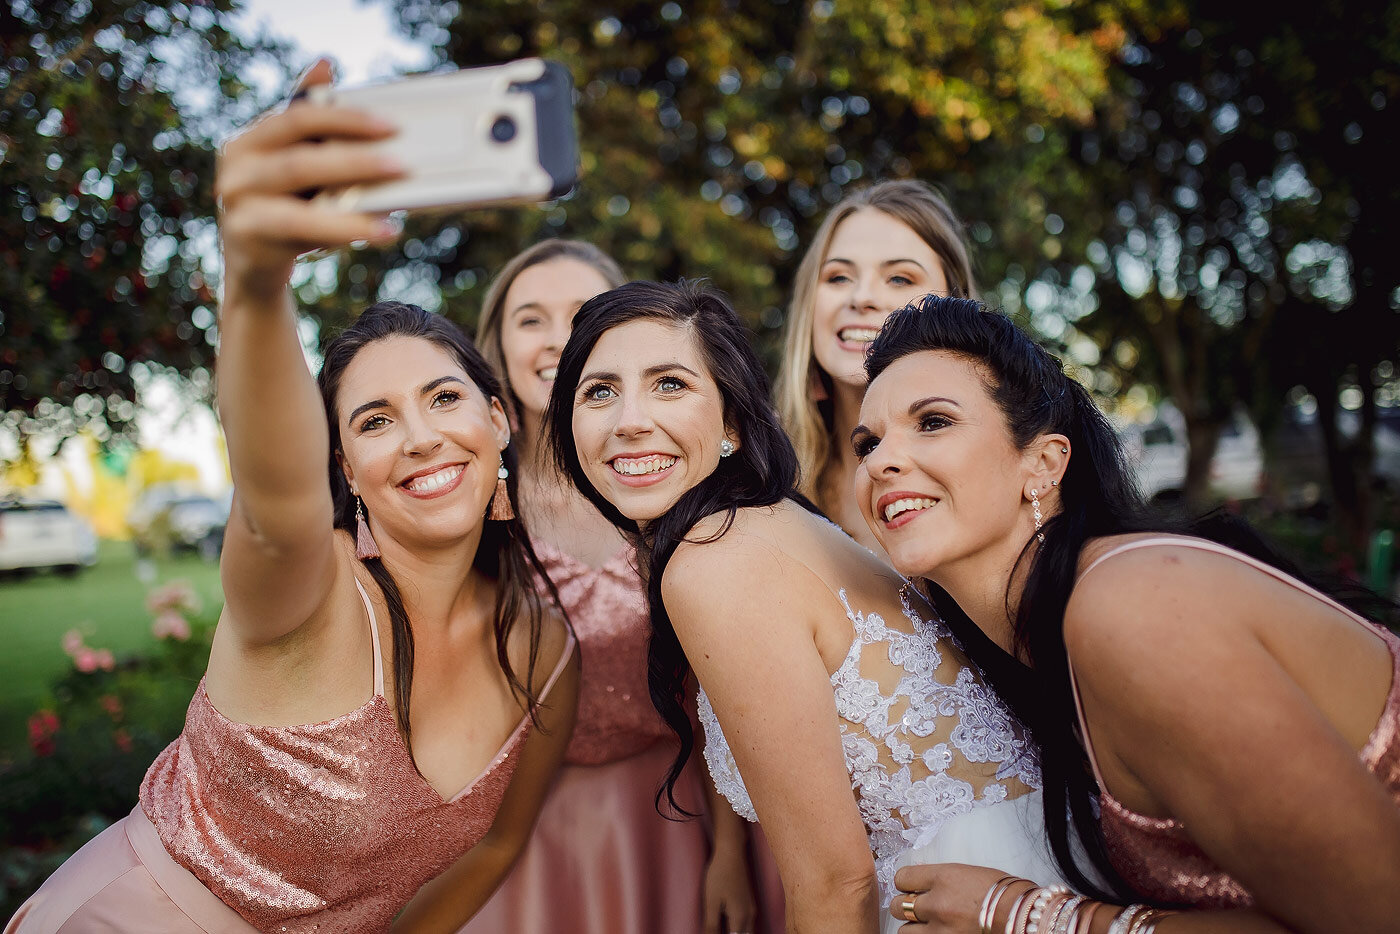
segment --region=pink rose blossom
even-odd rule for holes
[[[107,649],[98,649],[95,653],[97,664],[103,671],[112,671],[114,668],[114,657],[112,652]]]
[[[152,626],[152,633],[157,639],[173,638],[179,641],[186,641],[190,636],[191,632],[189,624],[185,617],[175,609],[165,609],[160,612],[155,619]]]
[[[84,673],[90,673],[96,670],[99,666],[99,661],[97,653],[90,649],[83,647],[74,657],[74,664],[78,671]]]

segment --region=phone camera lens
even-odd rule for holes
[[[494,122],[491,128],[491,138],[498,143],[506,143],[515,137],[517,128],[514,120],[507,116],[500,116]]]

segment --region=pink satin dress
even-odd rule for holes
[[[536,541],[534,548],[559,592],[579,639],[581,668],[577,722],[564,764],[543,806],[530,842],[506,881],[460,934],[698,934],[701,930],[701,889],[709,846],[703,821],[668,821],[656,812],[654,796],[676,753],[673,734],[656,713],[649,698],[646,673],[650,622],[645,596],[630,546],[596,569],[546,543]],[[766,850],[757,856],[761,871],[756,893],[774,922],[757,930],[782,931],[781,889]],[[676,798],[692,813],[705,808],[698,754],[676,782]]]
[[[385,695],[380,646],[373,606],[357,582],[370,621],[374,662],[373,696],[361,707],[325,722],[290,726],[257,726],[233,722],[214,709],[202,680],[190,704],[183,733],[153,762],[141,786],[139,806],[77,852],[25,904],[6,928],[6,934],[49,932],[275,932],[279,934],[382,932],[423,884],[443,871],[487,834],[515,770],[532,721],[524,716],[486,768],[458,793],[445,800],[415,769]],[[540,695],[546,697],[573,652],[572,639]]]
[[[1255,905],[1251,893],[1210,859],[1191,839],[1185,827],[1178,820],[1141,815],[1127,808],[1109,793],[1098,770],[1081,707],[1080,712],[1081,732],[1100,788],[1101,824],[1111,861],[1124,880],[1144,896],[1157,901],[1205,909],[1243,908]],[[1131,541],[1108,551],[1084,569],[1081,578],[1110,557],[1135,549],[1164,544],[1213,552],[1239,560],[1337,609],[1378,634],[1386,644],[1392,656],[1392,682],[1379,721],[1358,756],[1400,807],[1400,638],[1276,568],[1218,544],[1201,539],[1160,537]],[[1080,704],[1076,686],[1075,701]]]

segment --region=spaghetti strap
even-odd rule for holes
[[[1095,757],[1086,719],[1084,715],[1080,693],[1074,671],[1073,663],[1066,650],[1066,656],[1070,682],[1082,741],[1096,782],[1101,793],[1107,793],[1106,787]]]
[[[355,584],[367,612],[372,643],[374,681],[373,690],[376,697],[384,694],[384,676],[382,663],[381,646],[376,617],[372,604],[365,589],[357,578]]]
[[[1156,546],[1177,546],[1224,555],[1258,570],[1311,596],[1328,606],[1339,611],[1360,624],[1369,632],[1379,635],[1376,625],[1331,597],[1271,565],[1216,542],[1187,536],[1152,536],[1114,546],[1091,562],[1076,578],[1076,586],[1091,572],[1109,559],[1126,552]],[[1095,758],[1072,660],[1066,651],[1071,686],[1081,735],[1100,792],[1107,792]],[[1384,636],[1380,637],[1389,649],[1390,644]],[[1396,654],[1396,664],[1400,667],[1400,654]]]
[[[1234,559],[1264,573],[1309,595],[1360,623],[1369,631],[1375,631],[1375,624],[1338,601],[1279,569],[1260,560],[1218,543],[1204,539],[1184,536],[1154,536],[1117,545],[1095,559],[1076,578],[1076,586],[1093,570],[1110,558],[1129,551],[1156,546],[1176,546],[1214,553]]]

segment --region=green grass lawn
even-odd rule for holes
[[[202,617],[213,618],[222,601],[217,565],[189,555],[151,562],[155,577],[147,582],[137,577],[137,558],[130,542],[102,542],[97,564],[70,578],[46,571],[23,578],[0,578],[0,731],[0,752],[13,751],[27,743],[27,719],[48,701],[49,687],[56,677],[70,668],[73,662],[63,650],[60,641],[67,630],[78,629],[91,649],[109,648],[118,659],[153,645],[152,618],[145,605],[148,589],[178,579],[188,580],[204,601]]]

